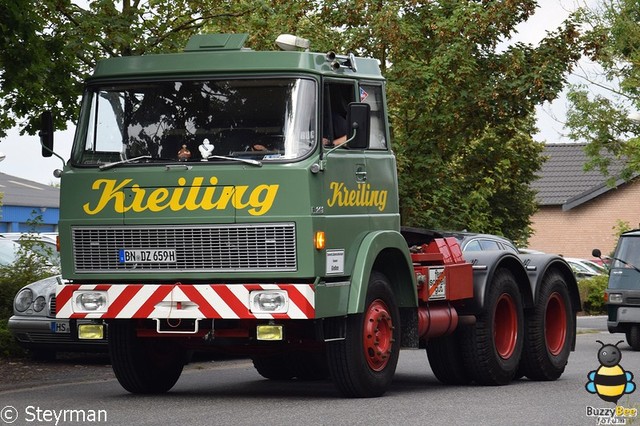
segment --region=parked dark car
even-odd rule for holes
[[[635,229],[621,234],[611,261],[609,272],[608,286],[605,292],[607,315],[607,325],[610,333],[625,333],[626,340],[633,350],[640,351],[640,229]],[[594,249],[592,255],[597,258],[603,258],[600,249]]]
[[[62,283],[61,276],[54,276],[26,285],[15,295],[13,310],[15,314],[9,318],[8,327],[20,346],[30,351],[34,357],[45,359],[54,358],[57,352],[84,352],[107,351],[106,328],[101,320],[67,319],[55,319],[56,301],[56,287]],[[93,339],[78,339],[78,333],[79,327],[83,327]]]
[[[463,252],[476,251],[499,250],[504,250],[509,251],[517,255],[519,252],[515,245],[508,239],[499,236],[487,234],[481,234],[465,232],[452,232],[450,233],[444,233],[445,236],[452,236],[457,239]]]

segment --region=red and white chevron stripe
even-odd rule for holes
[[[304,319],[315,318],[315,294],[313,284],[212,284],[196,285],[178,284],[168,285],[134,284],[120,285],[110,284],[88,285],[69,284],[58,287],[56,299],[57,309],[56,318],[128,319],[133,318],[188,319]],[[251,313],[249,295],[251,291],[271,289],[285,290],[288,295],[288,309],[286,313],[271,314]],[[107,291],[108,307],[106,312],[86,313],[74,311],[74,292],[80,290]]]

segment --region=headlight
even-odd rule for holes
[[[276,313],[286,313],[288,310],[288,296],[286,291],[282,290],[262,290],[258,291],[252,291],[250,294],[251,313],[267,313],[271,314]]]
[[[608,302],[614,304],[619,304],[623,303],[623,295],[619,293],[609,293],[608,296]]]
[[[44,297],[42,296],[38,296],[33,303],[33,308],[35,312],[39,312],[43,310],[46,305],[46,302]]]
[[[31,305],[33,301],[33,294],[30,289],[26,288],[21,290],[16,296],[14,300],[14,305],[15,309],[19,312],[23,312],[27,310]]]
[[[76,291],[74,294],[74,311],[78,313],[105,312],[107,311],[107,292],[103,291]]]

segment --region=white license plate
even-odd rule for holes
[[[446,279],[444,275],[444,268],[429,268],[429,291],[430,295],[429,300],[446,299]]]
[[[51,321],[50,326],[51,331],[54,333],[70,333],[70,325],[68,321]]]
[[[119,249],[119,263],[176,263],[176,249]]]

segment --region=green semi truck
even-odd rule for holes
[[[502,385],[521,375],[537,380],[554,380],[562,374],[576,339],[576,313],[581,308],[575,278],[564,260],[554,255],[521,255],[506,251],[463,252],[455,239],[435,231],[401,228],[396,167],[390,139],[384,79],[375,59],[308,51],[308,41],[288,35],[277,38],[282,51],[254,51],[244,47],[247,34],[194,35],[182,53],[109,58],[100,62],[86,84],[72,152],[61,171],[61,207],[59,227],[63,278],[69,281],[57,290],[57,318],[105,320],[114,372],[121,385],[130,393],[164,393],[174,386],[192,352],[209,351],[249,356],[258,372],[268,379],[318,380],[330,377],[342,396],[371,397],[383,395],[391,384],[401,348],[426,349],[432,370],[442,383]],[[54,153],[51,114],[44,114],[41,136],[44,156]],[[75,330],[80,338],[98,336],[95,328]]]

